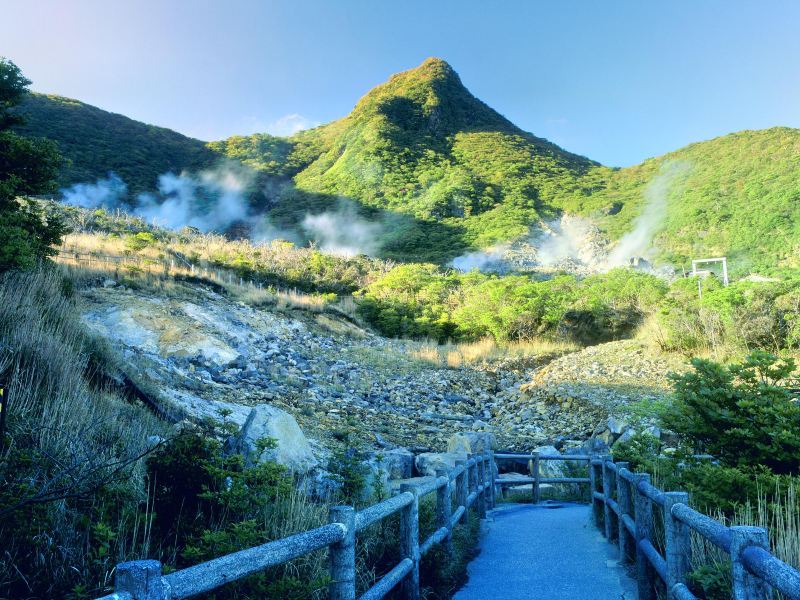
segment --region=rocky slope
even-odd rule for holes
[[[562,357],[543,367],[535,362],[505,362],[445,369],[413,357],[414,343],[381,338],[334,314],[256,307],[237,302],[208,286],[174,282],[167,294],[156,295],[109,281],[83,289],[82,317],[87,325],[119,351],[127,367],[177,420],[197,421],[211,419],[248,430],[255,419],[270,436],[280,438],[279,459],[302,471],[324,463],[332,448],[355,444],[377,452],[403,448],[419,453],[445,450],[454,434],[468,431],[493,433],[498,448],[527,451],[544,444],[554,444],[559,448],[578,446],[606,425],[610,415],[624,413],[629,406],[664,396],[666,381],[662,375],[671,367],[662,359],[651,359],[631,342],[607,344]],[[620,364],[621,354],[630,362]]]

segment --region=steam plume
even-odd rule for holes
[[[380,248],[383,228],[379,223],[368,221],[359,216],[352,203],[341,200],[337,209],[317,214],[307,214],[301,225],[303,229],[318,245],[320,249],[324,252],[341,256],[354,256],[360,254],[375,255]]]
[[[611,267],[627,264],[632,257],[641,256],[646,256],[652,245],[653,238],[666,216],[668,195],[673,186],[686,176],[691,165],[686,161],[667,161],[662,164],[658,174],[649,183],[644,191],[645,200],[642,211],[635,221],[633,230],[622,237],[610,253],[607,263]]]
[[[99,179],[94,183],[80,183],[61,191],[63,201],[69,204],[89,209],[101,207],[116,208],[123,202],[127,194],[127,186],[123,180],[113,173],[109,173],[107,178]]]

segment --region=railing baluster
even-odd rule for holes
[[[116,569],[115,582],[115,592],[127,592],[133,600],[164,600],[166,596],[161,576],[161,562],[154,560],[137,560],[118,564]]]
[[[469,493],[468,488],[468,475],[467,460],[460,459],[456,461],[456,466],[459,467],[464,466],[463,470],[456,478],[456,501],[458,505],[465,507],[465,514],[467,509],[467,497]]]
[[[330,600],[355,600],[355,568],[356,518],[354,507],[350,506],[334,506],[329,509],[329,523],[342,523],[347,529],[347,533],[341,541],[330,546],[330,573],[329,596]]]
[[[418,495],[416,487],[410,484],[401,484],[401,492],[409,492],[413,494],[414,498],[410,504],[401,510],[400,534],[401,556],[410,559],[412,563],[411,569],[403,580],[401,593],[403,600],[419,600],[420,592],[419,565],[420,558],[419,541],[419,512]]]
[[[613,541],[617,538],[619,525],[617,515],[609,504],[608,500],[612,499],[613,493],[615,489],[615,471],[609,468],[609,463],[613,461],[611,455],[606,455],[601,459],[603,460],[602,467],[603,491],[604,501],[603,505],[604,517],[604,529],[605,535],[609,542]]]
[[[675,586],[680,583],[685,585],[687,576],[691,568],[691,543],[689,527],[677,519],[672,515],[672,506],[679,503],[688,505],[688,494],[684,492],[668,492],[664,494],[665,502],[663,507],[666,548],[667,581],[666,581],[668,600],[679,600],[675,593]]]
[[[437,479],[441,477],[447,478],[447,483],[441,487],[437,489],[436,504],[437,528],[447,527],[448,533],[444,541],[445,549],[448,559],[452,559],[454,551],[452,537],[452,533],[450,530],[450,522],[452,511],[451,484],[448,476],[448,472],[444,469],[436,469],[436,475]]]
[[[638,491],[637,486],[640,481],[650,482],[650,476],[646,474],[635,474],[632,493],[635,499],[636,557],[638,594],[638,600],[656,600],[654,571],[643,550],[641,542],[646,540],[652,543],[653,533],[653,509],[651,500]]]
[[[593,455],[588,459],[590,484],[590,500],[592,507],[592,515],[593,521],[596,527],[601,528],[603,521],[603,505],[602,501],[595,497],[595,493],[600,491],[601,475],[599,471],[600,467],[594,464],[594,460],[598,460],[598,456]]]
[[[490,508],[494,509],[496,505],[496,489],[495,480],[497,476],[497,471],[496,464],[493,451],[489,451],[489,475],[488,479],[490,487]]]
[[[480,519],[485,519],[486,515],[486,492],[485,487],[484,464],[484,456],[480,455],[477,458],[476,463],[477,475],[476,484],[480,489],[476,501],[478,514]]]
[[[532,483],[532,500],[533,504],[538,504],[540,501],[540,489],[541,469],[539,452],[533,452],[532,467],[532,476],[534,481]]]
[[[765,529],[755,527],[739,526],[730,527],[732,537],[730,553],[732,562],[733,600],[768,600],[772,598],[771,588],[762,580],[749,573],[742,562],[742,553],[746,547],[751,546],[761,547],[769,551],[768,533]]]
[[[626,479],[621,476],[621,472],[628,469],[629,464],[625,462],[616,463],[617,469],[616,485],[617,495],[617,502],[619,507],[618,530],[619,558],[623,562],[627,562],[633,558],[635,550],[634,540],[626,526],[624,516],[628,516],[633,517],[634,509],[632,500],[630,483]]]

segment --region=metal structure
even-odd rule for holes
[[[698,276],[712,273],[710,271],[702,270],[698,270],[698,265],[702,264],[717,263],[721,263],[722,267],[723,283],[726,287],[729,283],[727,264],[727,257],[716,257],[712,258],[698,259],[692,260],[692,276]]]

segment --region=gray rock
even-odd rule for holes
[[[240,453],[249,458],[257,451],[257,442],[265,437],[275,439],[276,447],[265,449],[258,458],[259,461],[271,460],[285,466],[294,473],[305,473],[318,465],[311,446],[294,418],[289,413],[272,406],[262,404],[252,409],[238,434],[229,438],[225,448],[230,452]]]
[[[465,457],[464,453],[438,453],[429,452],[420,454],[415,457],[415,465],[418,476],[435,476],[437,469],[443,469],[449,471],[455,467],[455,461]]]
[[[496,448],[496,441],[494,433],[486,432],[471,431],[456,433],[450,437],[447,443],[447,452],[461,455],[472,454],[484,454]]]
[[[615,446],[619,444],[624,444],[632,439],[636,434],[636,430],[629,428],[618,438],[614,444]]]
[[[610,416],[607,420],[606,427],[612,434],[616,435],[620,435],[628,428],[628,424],[624,421],[618,417]]]
[[[404,448],[395,449],[382,451],[377,454],[382,465],[386,471],[389,479],[402,479],[409,478],[413,475],[414,460],[414,456],[411,452]]]

